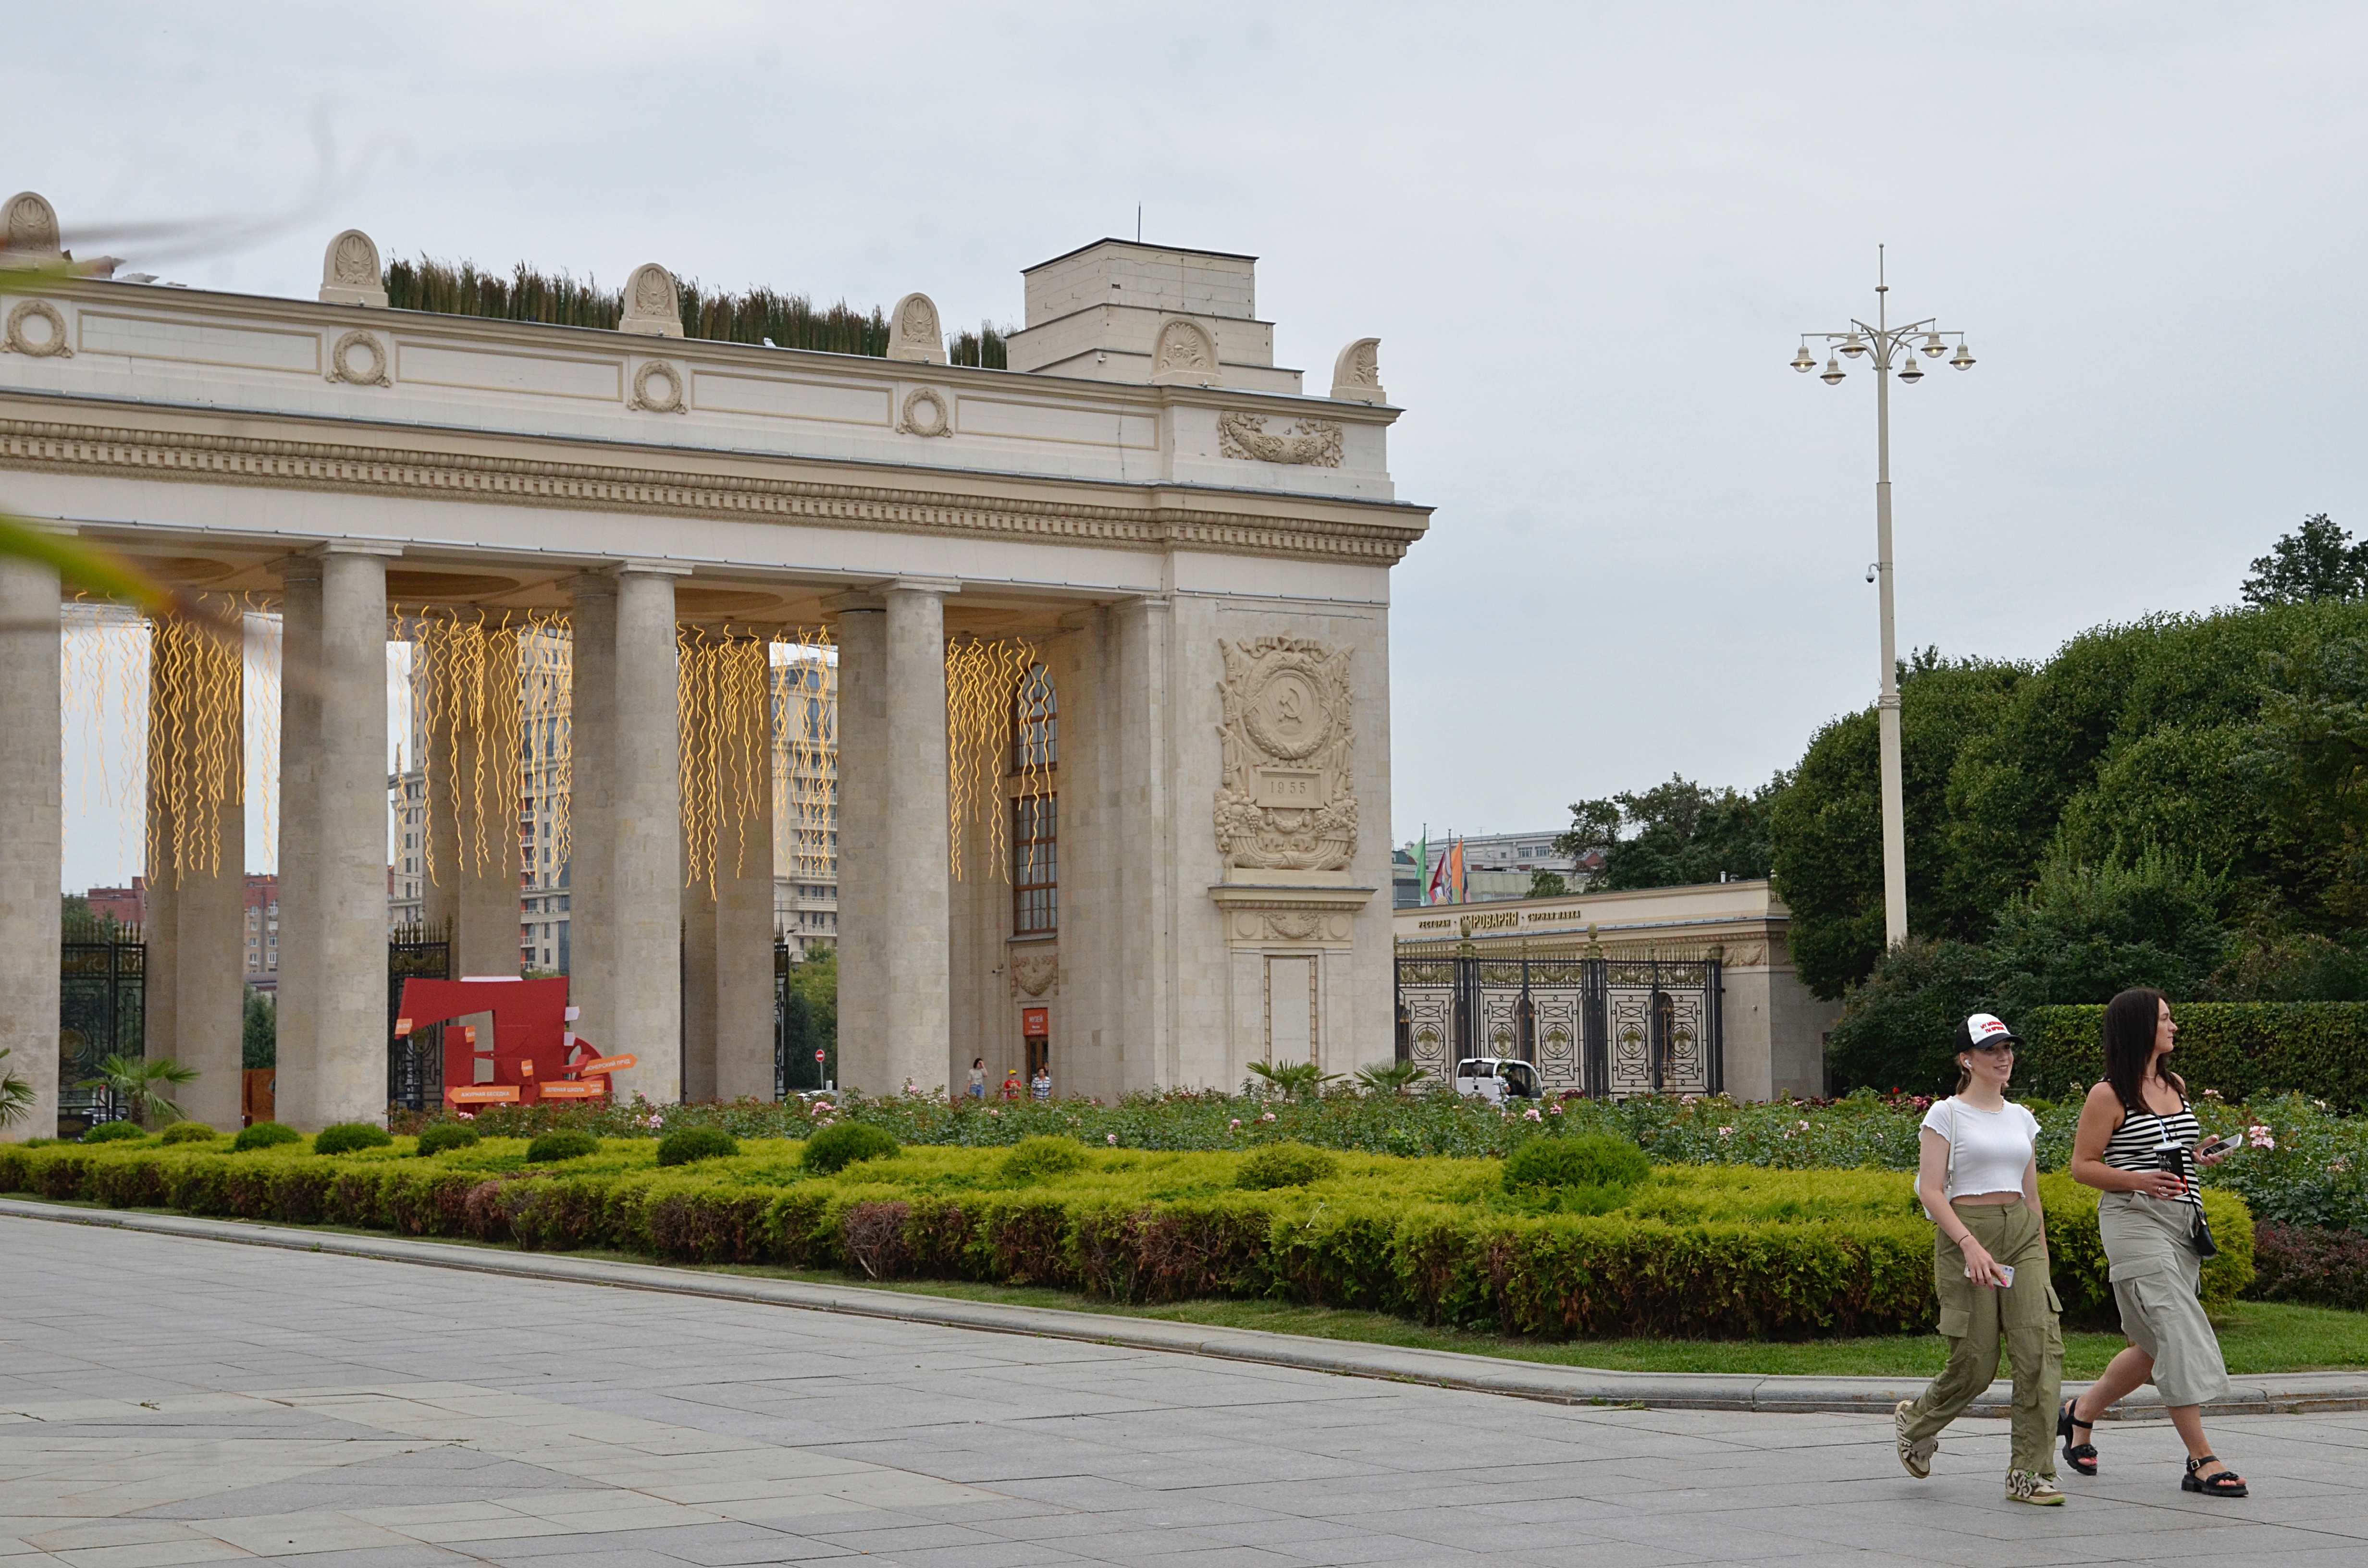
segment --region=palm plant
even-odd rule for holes
[[[0,1064],[0,1127],[12,1125],[31,1114],[35,1102],[35,1092],[31,1082],[4,1064]],[[7,1048],[0,1048],[0,1059],[11,1054]]]
[[[1308,1097],[1319,1093],[1324,1085],[1340,1080],[1342,1074],[1324,1074],[1316,1062],[1309,1062],[1278,1064],[1252,1061],[1248,1065],[1250,1072],[1265,1082],[1268,1091],[1300,1097]]]
[[[181,1120],[186,1115],[174,1101],[158,1091],[157,1085],[179,1086],[195,1081],[200,1074],[166,1058],[153,1060],[117,1053],[100,1060],[94,1076],[78,1082],[74,1087],[103,1089],[134,1119],[146,1125]]]
[[[1358,1085],[1369,1092],[1404,1094],[1429,1074],[1428,1070],[1409,1061],[1370,1064],[1358,1070],[1353,1076]]]

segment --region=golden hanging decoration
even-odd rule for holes
[[[242,652],[226,644],[219,632],[174,615],[150,621],[150,714],[146,739],[147,864],[153,881],[168,871],[219,874],[224,849],[222,828],[224,806],[243,803],[245,752]],[[232,853],[243,862],[243,841]]]
[[[773,710],[772,765],[775,869],[803,883],[837,883],[837,769],[836,730],[838,667],[836,650],[827,628],[789,628],[776,633],[768,650]]]
[[[685,887],[705,883],[712,897],[729,834],[729,867],[735,875],[748,874],[754,847],[746,830],[746,803],[757,800],[771,780],[771,735],[768,640],[748,631],[686,624],[677,626],[679,781],[684,840]]]
[[[1050,792],[1049,770],[1042,755],[1018,744],[1016,702],[1023,684],[1039,665],[1039,650],[1026,640],[959,638],[947,642],[946,671],[949,744],[949,804],[951,870],[957,880],[963,878],[965,823],[976,822],[985,825],[984,850],[1007,883],[1009,880],[1009,823],[1003,783],[1008,772],[1017,776],[1022,796]]]
[[[397,612],[396,635],[413,645],[408,690],[412,710],[413,767],[425,776],[421,839],[422,869],[429,881],[441,885],[449,876],[510,875],[518,837],[528,707],[539,684],[529,678],[529,647],[547,641],[547,620],[511,610]],[[448,849],[456,864],[443,864]]]

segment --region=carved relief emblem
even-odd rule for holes
[[[1013,994],[1038,997],[1058,994],[1059,962],[1057,949],[1049,948],[1020,949],[1012,953],[1008,961]]]
[[[347,382],[359,385],[391,386],[386,349],[372,333],[356,330],[346,333],[333,347],[330,357],[330,367],[325,379],[333,382]]]
[[[890,339],[886,357],[892,360],[936,364],[947,363],[938,309],[927,294],[907,293],[898,301],[890,314]]]
[[[1154,385],[1177,383],[1217,386],[1222,381],[1215,343],[1206,329],[1193,322],[1173,319],[1162,325],[1154,342],[1151,381]]]
[[[60,251],[60,231],[54,210],[44,197],[33,192],[21,193],[10,200],[6,210],[5,249],[38,254],[55,255]]]
[[[378,260],[373,244],[366,235],[357,231],[348,231],[337,238],[333,252],[333,281],[346,286],[368,286],[378,282]]]
[[[682,414],[688,412],[684,381],[680,373],[666,361],[654,359],[643,362],[634,376],[630,407],[649,412]]]
[[[1355,848],[1358,823],[1352,772],[1353,715],[1349,650],[1334,650],[1316,641],[1273,636],[1240,643],[1219,641],[1224,665],[1223,783],[1214,799],[1215,837],[1228,867],[1325,870],[1346,869]]]
[[[621,332],[680,338],[683,335],[677,290],[674,276],[660,264],[648,263],[635,268],[629,278],[624,291],[624,311],[616,329]]]
[[[901,420],[896,428],[901,432],[928,437],[951,436],[950,413],[944,398],[933,389],[922,388],[910,392],[903,401]]]
[[[1226,410],[1218,416],[1221,455],[1229,459],[1337,468],[1342,461],[1343,427],[1338,422],[1304,418],[1296,421],[1289,434],[1268,434],[1265,416]]]
[[[1379,339],[1368,337],[1356,340],[1344,348],[1337,358],[1330,398],[1338,401],[1357,401],[1372,403],[1386,403],[1386,395],[1380,383],[1378,363]]]
[[[65,319],[56,307],[45,301],[25,300],[15,305],[7,315],[5,331],[5,350],[35,358],[73,356]],[[37,336],[28,330],[28,323],[40,323],[40,335]]]

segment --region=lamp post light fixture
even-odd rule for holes
[[[1889,458],[1889,382],[1895,372],[1903,383],[1913,385],[1924,377],[1918,357],[1939,358],[1955,340],[1949,365],[1963,371],[1975,363],[1960,333],[1941,330],[1930,317],[1894,329],[1887,324],[1887,279],[1879,246],[1876,324],[1852,320],[1848,331],[1804,335],[1792,366],[1804,374],[1816,368],[1816,358],[1807,346],[1810,337],[1821,338],[1829,351],[1820,380],[1832,386],[1847,378],[1839,357],[1855,359],[1871,355],[1875,377],[1878,463],[1875,502],[1878,556],[1870,574],[1879,588],[1881,678],[1878,712],[1883,857],[1886,948],[1900,946],[1907,935],[1900,705],[1896,671],[1891,485]]]

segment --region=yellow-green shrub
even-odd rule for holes
[[[1011,1185],[1001,1150],[909,1146],[894,1160],[857,1163],[826,1178],[803,1172],[795,1142],[751,1142],[741,1155],[659,1169],[649,1144],[615,1141],[560,1169],[526,1170],[522,1140],[494,1140],[423,1159],[397,1148],[328,1158],[292,1146],[234,1156],[186,1147],[0,1149],[0,1189],[279,1221],[339,1223],[557,1250],[594,1245],[687,1261],[850,1268],[871,1276],[1053,1284],[1125,1301],[1272,1297],[1385,1311],[1440,1323],[1543,1335],[1796,1336],[1924,1326],[1933,1322],[1932,1233],[1902,1172],[1657,1166],[1621,1209],[1599,1215],[1540,1212],[1503,1188],[1497,1161],[1339,1154],[1333,1173],[1307,1186],[1247,1190],[1235,1186],[1243,1154],[1083,1150],[1076,1167]],[[2055,1283],[2070,1312],[2092,1312],[2110,1300],[2093,1193],[2055,1175],[2042,1178]],[[2230,1301],[2252,1278],[2250,1216],[2231,1194],[2205,1194],[2222,1255],[2204,1266],[2205,1300]]]

